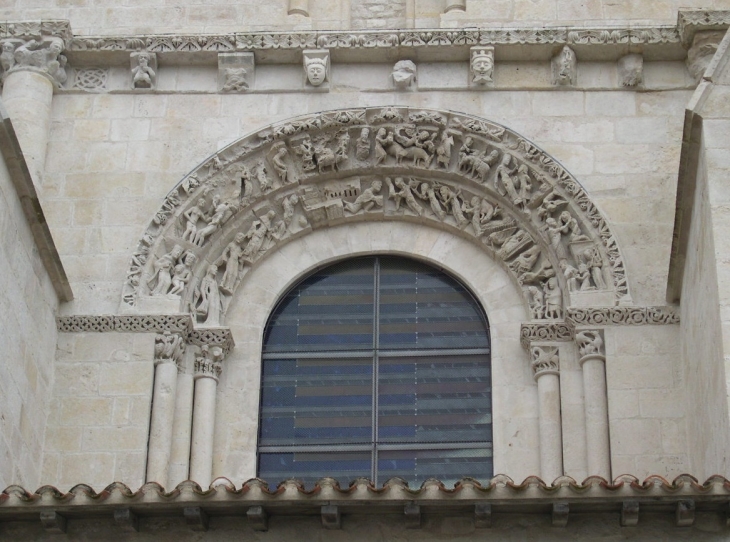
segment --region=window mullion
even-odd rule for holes
[[[372,434],[371,477],[373,482],[377,487],[378,469],[378,452],[377,448],[378,430],[378,414],[379,404],[378,400],[379,390],[379,365],[378,361],[379,335],[380,297],[380,272],[379,257],[374,258],[374,295],[373,340],[373,372],[372,403],[373,407],[372,414]]]

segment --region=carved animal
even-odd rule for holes
[[[326,168],[330,167],[333,171],[337,171],[341,163],[347,159],[347,156],[336,152],[322,144],[317,144],[314,148],[314,154],[319,173],[323,173]]]
[[[404,158],[412,159],[412,165],[414,166],[429,167],[432,158],[424,148],[414,147],[405,148],[401,147],[401,150],[396,152],[396,163],[400,166]]]

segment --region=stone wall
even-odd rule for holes
[[[49,410],[49,399],[53,385],[53,361],[57,334],[55,318],[59,302],[48,273],[42,261],[30,227],[21,207],[21,201],[4,159],[0,158],[0,275],[2,282],[0,289],[0,310],[2,317],[0,328],[0,460],[0,487],[13,483],[21,483],[34,487],[41,482],[41,461],[44,438],[44,429]]]
[[[154,335],[121,333],[60,333],[59,337],[50,415],[46,432],[42,482],[67,489],[83,481],[100,490],[113,481],[121,481],[135,488],[144,483],[153,379],[153,361]]]
[[[311,18],[299,16],[287,16],[289,0],[262,3],[255,0],[195,0],[174,5],[153,0],[129,0],[124,2],[80,0],[72,2],[65,0],[7,0],[0,9],[0,20],[69,19],[75,33],[82,35],[97,35],[196,32],[202,33],[253,30],[277,30],[312,27],[323,29],[346,28],[351,25],[341,23],[341,14],[347,15],[349,5],[343,7],[343,2],[352,3],[351,26],[356,29],[366,15],[369,19],[364,28],[390,27],[406,13],[391,8],[394,3],[374,0],[309,0]],[[446,2],[442,0],[410,0],[414,6],[412,18],[400,26],[437,27],[489,25],[513,22],[541,24],[575,22],[594,23],[607,20],[635,21],[668,24],[676,23],[678,9],[684,7],[700,7],[710,9],[729,9],[729,0],[667,0],[662,2],[598,0],[588,0],[580,2],[560,2],[556,0],[466,0],[466,11],[452,11],[442,16]]]

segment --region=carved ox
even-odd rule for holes
[[[387,154],[395,158],[397,165],[401,165],[404,158],[411,159],[413,167],[414,166],[428,167],[432,158],[425,149],[418,147],[410,147],[406,148],[397,142],[394,141],[384,149]]]

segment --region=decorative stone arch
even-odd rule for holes
[[[152,312],[165,304],[165,312],[192,312],[201,324],[220,325],[236,289],[246,275],[273,251],[314,231],[344,223],[381,221],[425,223],[471,241],[504,267],[522,293],[533,320],[561,320],[567,306],[608,306],[631,303],[623,257],[606,220],[577,181],[560,164],[523,137],[502,126],[459,113],[398,107],[380,107],[324,112],[278,123],[242,138],[211,157],[182,179],[164,200],[133,255],[122,295],[122,312]],[[214,281],[222,295],[213,294],[212,307],[206,295]]]
[[[174,427],[190,432],[190,410],[194,435],[173,441],[172,403],[154,399],[147,478],[169,478],[173,484],[189,476],[205,485],[215,476],[247,478],[255,474],[261,346],[264,326],[277,301],[293,284],[316,268],[335,260],[363,254],[384,253],[407,255],[446,269],[471,289],[488,314],[493,339],[495,468],[518,478],[539,472],[550,481],[563,473],[559,372],[560,356],[575,356],[572,326],[564,322],[569,307],[607,307],[631,303],[623,259],[608,223],[577,181],[557,162],[526,139],[500,125],[459,113],[397,107],[380,107],[324,112],[278,123],[236,141],[195,168],[167,196],[134,252],[123,291],[121,313],[191,314],[196,334],[209,333],[201,354],[189,353],[187,367],[179,366],[178,396]],[[608,455],[607,417],[600,429],[606,438],[596,446],[601,459]],[[174,371],[161,361],[159,370],[171,383]],[[190,365],[194,356],[195,406],[193,410]],[[237,347],[229,353],[226,340],[235,335]],[[226,371],[221,373],[221,362],[227,354]]]

